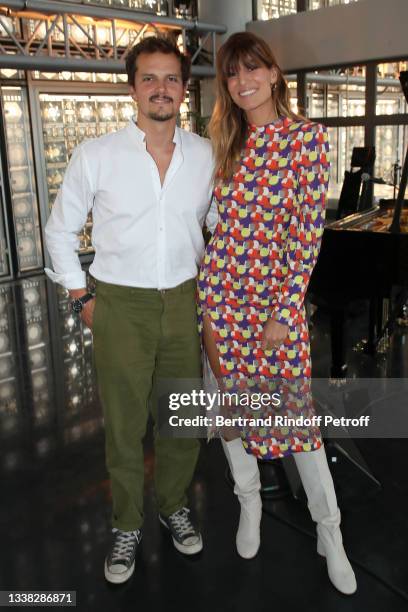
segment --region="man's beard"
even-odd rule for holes
[[[148,114],[149,118],[156,121],[163,122],[170,120],[174,117],[174,113],[161,114],[153,112],[149,112]]]
[[[150,111],[148,114],[149,118],[156,121],[163,122],[170,120],[175,116],[173,112],[168,112],[165,114],[161,114],[160,112]],[[155,95],[150,98],[150,102],[153,102],[157,99],[164,97],[164,99],[170,102],[173,102],[173,99],[168,96],[163,96]]]

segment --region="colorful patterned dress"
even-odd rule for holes
[[[282,380],[290,384],[295,382],[302,401],[292,397],[285,408],[288,415],[314,415],[310,389],[311,367],[309,337],[304,305],[305,292],[318,255],[323,229],[325,204],[329,173],[327,131],[322,125],[280,117],[277,121],[262,127],[250,125],[239,168],[230,181],[219,184],[214,191],[219,213],[218,225],[206,249],[198,280],[199,324],[204,312],[209,316],[220,360],[221,371],[226,380],[257,378],[265,381]],[[241,432],[246,450],[260,458],[268,459],[285,456],[291,453],[318,449],[322,443],[319,427],[299,427],[246,430]],[[289,326],[288,337],[278,349],[261,350],[262,329],[269,317]]]

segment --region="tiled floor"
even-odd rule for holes
[[[0,506],[1,555],[0,560],[0,590],[77,590],[77,609],[86,612],[148,610],[240,611],[251,608],[339,612],[352,610],[376,612],[408,610],[408,570],[406,560],[408,537],[408,480],[406,476],[407,440],[357,440],[356,444],[373,474],[381,481],[381,489],[376,488],[336,450],[328,449],[334,476],[343,518],[343,531],[346,547],[355,566],[359,586],[357,594],[348,598],[337,593],[328,581],[324,561],[316,554],[313,526],[304,503],[288,496],[276,501],[264,501],[261,550],[254,560],[244,561],[235,553],[234,544],[239,508],[225,477],[226,463],[218,442],[204,444],[191,492],[192,506],[201,524],[206,547],[198,558],[186,558],[176,552],[158,523],[152,484],[152,455],[149,435],[146,441],[146,518],[143,544],[134,576],[126,585],[116,588],[104,582],[103,561],[109,538],[110,493],[104,462],[102,419],[93,377],[90,335],[84,332],[68,312],[66,297],[39,277],[0,288],[0,467],[2,502]],[[383,376],[406,377],[408,369],[407,331],[401,328],[396,331],[386,358],[374,358],[350,351],[350,372],[363,377]],[[325,314],[316,315],[312,342],[315,376],[326,376],[329,368],[327,322]],[[350,324],[353,342],[364,334],[364,321],[359,315]]]

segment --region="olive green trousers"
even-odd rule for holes
[[[111,481],[113,508],[113,526],[122,530],[130,531],[141,527],[143,519],[144,462],[143,441],[150,410],[154,420],[155,488],[160,513],[166,517],[187,504],[186,491],[192,479],[201,444],[195,439],[160,437],[157,430],[157,405],[151,401],[156,382],[161,379],[198,379],[201,375],[200,347],[197,327],[195,298],[196,282],[192,279],[175,288],[164,291],[129,287],[97,282],[93,329],[94,355],[99,391],[104,414],[107,467]]]

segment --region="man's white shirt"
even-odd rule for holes
[[[92,239],[95,255],[89,271],[97,280],[114,284],[146,288],[168,289],[196,276],[204,249],[202,229],[204,221],[211,232],[219,221],[215,202],[210,205],[212,189],[213,161],[211,145],[208,140],[176,127],[174,137],[175,149],[162,186],[157,165],[146,149],[145,135],[132,120],[124,129],[83,143],[75,149],[68,167],[45,229],[46,243],[55,270],[45,269],[48,276],[68,289],[86,288],[85,274],[82,270],[78,255],[79,235],[91,210],[93,218]]]

